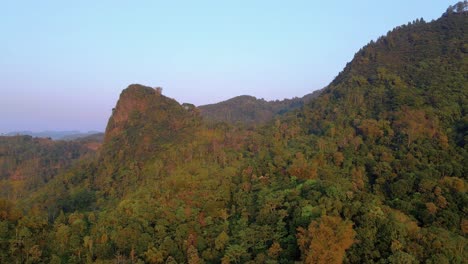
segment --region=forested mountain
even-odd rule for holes
[[[273,120],[274,117],[299,108],[310,101],[320,95],[321,89],[300,98],[286,99],[282,100],[268,101],[245,95],[232,98],[228,100],[214,104],[199,106],[198,108],[205,120],[209,123],[225,122],[229,124],[244,125],[250,126],[255,125],[261,125]]]
[[[387,35],[363,47],[330,85],[316,98],[297,109],[278,116],[261,126],[251,127],[206,121],[198,108],[188,104],[181,105],[152,88],[133,84],[123,91],[108,123],[103,144],[95,158],[83,160],[72,168],[52,178],[41,188],[22,200],[0,200],[0,263],[292,263],[299,261],[306,263],[465,263],[468,258],[468,198],[467,194],[468,156],[468,71],[467,2],[461,2],[457,8],[452,8],[439,19],[428,23],[418,20],[390,31]]]

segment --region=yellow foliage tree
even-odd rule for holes
[[[305,264],[313,264],[328,263],[326,264],[342,263],[346,251],[354,242],[355,232],[352,227],[352,222],[346,221],[339,217],[328,216],[324,216],[320,218],[320,220],[311,222],[307,230],[303,228],[299,227],[297,236],[298,240],[298,244]]]

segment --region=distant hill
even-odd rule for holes
[[[321,90],[319,90],[299,98],[287,99],[282,100],[268,101],[251,96],[245,95],[235,97],[225,101],[213,104],[199,106],[200,112],[206,121],[210,123],[223,122],[234,124],[258,125],[263,124],[273,119],[274,116],[281,115],[292,110],[300,108],[306,103],[315,98],[320,94]]]
[[[104,140],[104,133],[94,133],[88,135],[76,138],[70,139],[71,140],[82,142],[98,142],[102,143]],[[68,140],[67,138],[66,140]]]
[[[50,138],[54,140],[71,140],[96,134],[101,132],[96,131],[82,132],[75,130],[71,131],[42,131],[38,132],[26,131],[16,131],[3,134],[3,136],[9,136],[28,135],[33,137],[46,138]]]
[[[88,140],[92,140],[102,142],[103,140],[104,132],[90,131],[88,132],[74,134],[66,135],[58,139],[59,140],[64,140],[68,141],[73,140],[82,140],[80,139]]]

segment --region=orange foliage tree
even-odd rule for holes
[[[329,264],[338,263],[342,263],[346,251],[354,242],[355,232],[352,227],[352,222],[346,221],[339,217],[329,216],[324,216],[320,218],[320,220],[311,222],[307,230],[299,226],[297,236],[299,247],[305,264],[314,264],[325,263]]]

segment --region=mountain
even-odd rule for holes
[[[199,115],[194,107],[183,106],[174,100],[164,96],[157,90],[150,87],[135,84],[130,86],[122,92],[107,126],[104,138],[103,153],[102,157],[108,157],[113,156],[117,153],[121,153],[123,160],[132,157],[134,161],[148,158],[152,158],[155,152],[165,152],[165,146],[172,142],[182,143],[191,138],[195,129],[200,121]]]
[[[82,160],[19,200],[0,200],[1,262],[98,263],[292,263],[300,261],[304,263],[465,263],[468,256],[467,174],[468,82],[467,38],[468,18],[466,0],[437,20],[428,23],[418,20],[390,31],[387,35],[363,47],[333,82],[315,98],[301,107],[273,117],[271,122],[252,127],[205,121],[197,108],[189,104],[181,104],[161,94],[160,90],[140,85],[131,85],[122,92],[107,126],[103,144],[93,158]],[[247,97],[241,99],[255,104],[259,101]]]
[[[467,36],[465,30],[468,25],[465,1],[465,11],[447,13],[437,20],[427,23],[419,19],[411,23],[397,28],[361,49],[346,67],[318,98],[293,115],[289,115],[279,127],[283,127],[283,143],[295,149],[297,156],[287,161],[301,178],[335,183],[331,194],[316,195],[313,206],[323,208],[325,201],[330,202],[326,215],[339,216],[352,222],[356,232],[355,243],[346,251],[345,262],[355,263],[370,262],[409,263],[425,262],[430,263],[462,263],[467,256],[461,251],[455,252],[457,244],[466,249],[467,215],[464,209],[468,201],[466,193],[467,158],[468,84]],[[306,246],[301,249],[302,254],[315,259],[314,255],[308,251],[316,246],[313,233],[328,222],[323,214],[320,220],[304,228],[299,239],[304,239]],[[438,248],[438,242],[445,245]]]
[[[306,95],[301,98],[297,98],[272,101],[266,101],[263,99],[258,99],[252,96],[243,95],[219,103],[199,106],[201,115],[210,123],[223,122],[233,124],[260,125],[272,120],[276,116],[300,108],[306,103],[315,98],[320,94],[321,90],[319,90]]]

